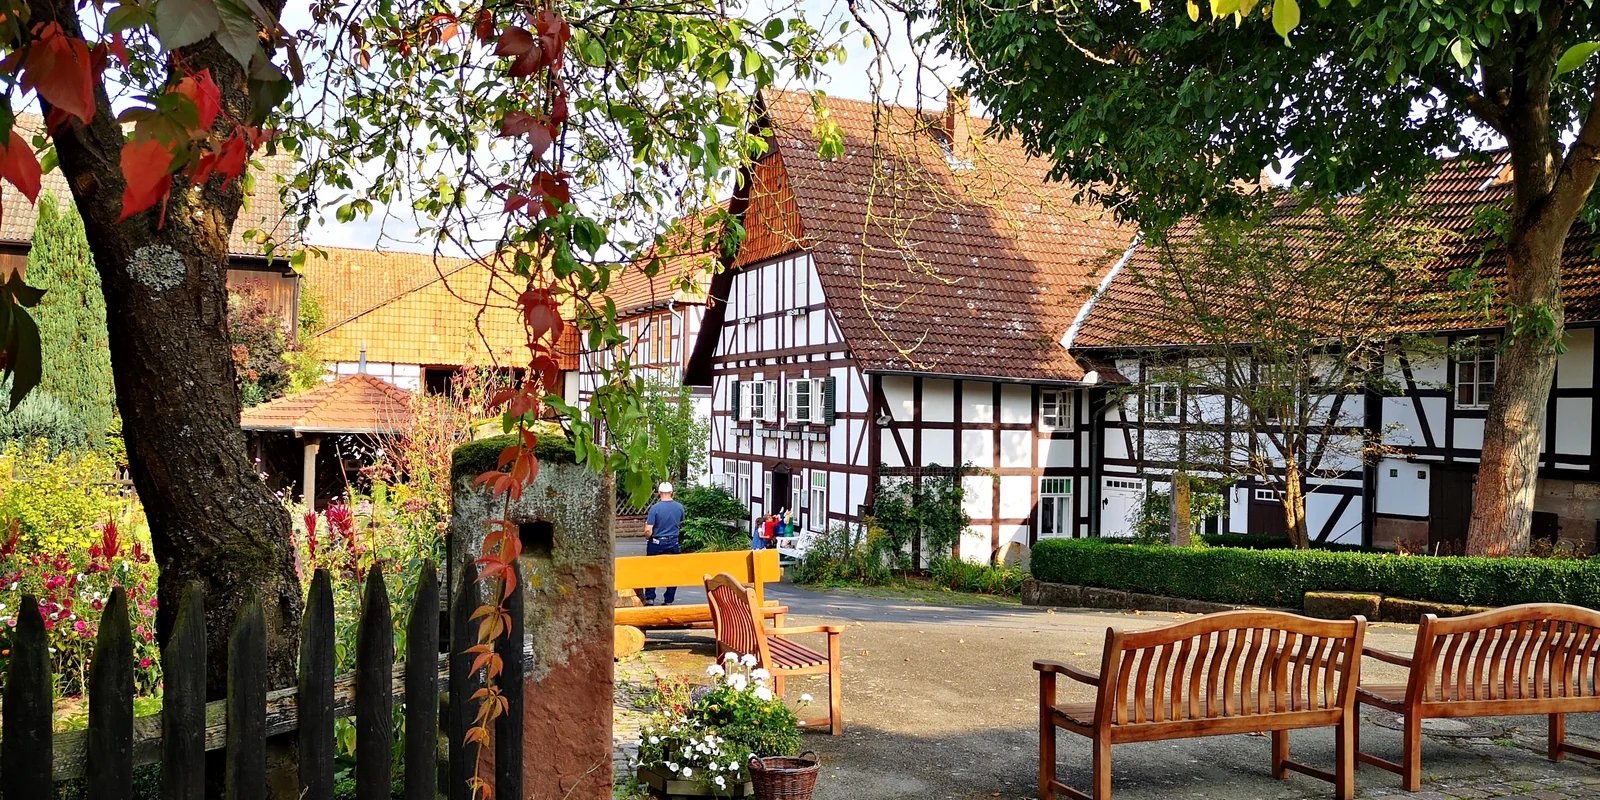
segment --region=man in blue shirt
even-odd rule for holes
[[[687,515],[683,505],[673,499],[674,487],[670,482],[663,482],[658,486],[659,500],[648,511],[645,528],[647,538],[647,555],[680,554],[680,541],[681,525]],[[672,605],[676,594],[676,587],[667,587],[665,591],[663,605]],[[647,587],[644,594],[645,606],[654,605],[657,590]]]

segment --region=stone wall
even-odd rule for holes
[[[1559,522],[1559,534],[1561,542],[1573,547],[1582,546],[1587,553],[1597,553],[1597,523],[1600,519],[1600,483],[1584,482],[1559,479],[1540,479],[1537,483],[1535,502],[1535,511],[1556,514]]]
[[[612,482],[577,465],[545,462],[536,481],[510,506],[509,517],[518,527],[523,547],[520,563],[525,592],[525,631],[534,646],[535,661],[526,677],[524,696],[524,799],[602,800],[612,798],[613,582]],[[505,514],[504,499],[491,497],[467,476],[457,480],[452,520],[450,560],[454,577],[479,554],[487,522]]]

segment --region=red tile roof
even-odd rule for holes
[[[700,211],[681,220],[677,229],[669,231],[639,261],[627,266],[615,275],[608,295],[616,305],[619,317],[669,302],[680,304],[705,304],[711,275],[720,268],[720,225],[716,231],[707,228],[707,222],[717,212],[726,212],[728,204],[723,202]],[[655,276],[644,272],[653,259],[657,259]]]
[[[1509,209],[1513,194],[1504,153],[1496,153],[1486,161],[1463,158],[1451,160],[1417,192],[1416,201],[1429,222],[1455,234],[1431,268],[1434,283],[1426,289],[1436,301],[1426,304],[1426,310],[1409,319],[1403,330],[1413,332],[1479,329],[1503,325],[1503,302],[1491,302],[1488,316],[1457,301],[1463,296],[1450,288],[1447,279],[1451,272],[1477,264],[1478,278],[1490,281],[1498,293],[1505,291],[1505,248],[1480,220],[1490,209]],[[1156,295],[1140,285],[1140,277],[1164,268],[1153,249],[1142,245],[1092,309],[1072,344],[1076,348],[1131,347],[1190,343],[1190,337],[1160,324],[1172,316],[1157,307]],[[1600,320],[1600,258],[1596,252],[1600,236],[1581,221],[1574,226],[1564,248],[1562,293],[1568,322]],[[1359,201],[1354,198],[1344,201],[1347,207]]]
[[[253,191],[246,197],[229,238],[229,252],[234,255],[261,256],[264,248],[255,240],[246,241],[245,234],[249,231],[269,234],[281,241],[292,234],[293,227],[287,223],[279,191],[294,171],[293,159],[282,150],[273,157],[257,154],[261,169],[252,169],[255,178]],[[30,243],[38,212],[22,193],[7,184],[0,192],[0,242]],[[44,175],[41,182],[42,190],[53,193],[60,202],[70,202],[72,197],[70,189],[61,171],[57,169]],[[26,138],[43,128],[43,119],[39,115],[25,113],[17,116],[16,125]]]
[[[943,126],[909,108],[887,107],[875,116],[873,104],[829,98],[824,104],[843,133],[844,153],[829,161],[818,157],[817,121],[809,94],[769,92],[762,96],[787,181],[766,191],[792,192],[799,230],[795,241],[811,254],[831,308],[856,359],[868,370],[928,372],[1019,380],[1079,380],[1086,370],[1059,344],[1107,264],[1128,246],[1135,232],[1102,208],[1074,202],[1075,187],[1048,180],[1049,162],[1028,157],[1019,142],[986,137],[987,121],[977,118],[955,119],[954,156],[941,143]],[[759,181],[749,208],[764,207]],[[786,196],[767,200],[768,208],[785,209]],[[959,131],[970,127],[970,144],[963,147]],[[747,230],[762,223],[746,217]]]
[[[371,375],[360,372],[319,388],[281,398],[244,410],[241,416],[241,429],[275,432],[393,434],[403,430],[411,418],[410,393]]]

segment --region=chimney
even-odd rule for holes
[[[362,344],[359,351],[358,374],[365,374],[367,370],[366,349],[364,344]]]
[[[970,156],[970,99],[965,91],[957,88],[948,88],[943,122],[943,126],[949,137],[949,152],[952,162],[966,161]]]

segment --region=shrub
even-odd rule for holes
[[[716,682],[710,687],[693,687],[681,677],[659,681],[647,702],[657,708],[642,729],[637,765],[684,780],[692,780],[722,797],[723,791],[748,779],[749,756],[793,756],[801,749],[799,723],[793,711],[767,686],[772,677],[764,670],[755,668],[756,658],[729,653],[706,671]]]
[[[32,247],[28,256],[27,276],[30,284],[46,291],[37,307],[30,311],[40,331],[42,378],[33,394],[48,393],[64,414],[74,419],[74,428],[83,430],[87,444],[100,447],[114,415],[115,394],[111,369],[104,299],[100,279],[85,235],[83,223],[72,201],[61,205],[53,194],[41,196]]]
[[[964,490],[961,478],[967,469],[958,469],[945,474],[925,474],[918,481],[908,477],[889,477],[879,481],[872,511],[882,535],[871,539],[882,556],[891,560],[896,569],[909,570],[919,563],[912,549],[919,536],[922,550],[929,553],[949,552],[953,549],[971,522],[963,508]]]
[[[1263,550],[1294,549],[1294,544],[1290,539],[1282,537],[1243,534],[1210,534],[1200,537],[1207,546]],[[1327,543],[1312,541],[1310,549],[1337,552],[1387,553],[1391,551],[1358,545],[1335,543]]]
[[[738,498],[725,488],[712,486],[695,486],[678,493],[677,498],[685,507],[686,517],[682,526],[681,543],[683,552],[707,552],[749,549],[751,536],[741,527],[749,518],[749,510]]]
[[[513,433],[468,442],[453,450],[451,471],[452,481],[457,481],[464,477],[474,479],[486,472],[497,469],[498,459],[504,449],[517,443],[517,435]],[[535,431],[539,438],[534,452],[541,463],[553,463],[570,464],[576,463],[575,453],[572,445],[559,426],[541,423]]]
[[[1027,574],[1019,567],[1005,567],[974,563],[947,556],[941,556],[933,559],[930,565],[930,577],[936,584],[955,591],[1000,595],[1016,595],[1020,593],[1021,583]]]
[[[1593,560],[1412,556],[1309,550],[1251,550],[1221,547],[1185,548],[1116,544],[1100,540],[1051,540],[1038,543],[1032,553],[1032,573],[1038,580],[1116,589],[1224,603],[1278,607],[1299,607],[1307,591],[1360,591],[1419,600],[1485,606],[1500,606],[1531,602],[1560,602],[1600,608],[1600,564]]]
[[[95,438],[84,417],[75,413],[55,396],[41,387],[33,389],[16,408],[8,412],[0,412],[0,442],[25,447],[41,441],[46,452],[53,456],[64,453],[86,450]],[[9,396],[10,378],[0,385],[0,398]],[[100,429],[97,439],[103,443],[106,439],[106,430]]]
[[[290,362],[284,357],[293,350],[284,331],[284,321],[272,306],[270,294],[260,281],[250,281],[228,295],[228,323],[242,406],[246,408],[284,395],[291,386]]]
[[[880,542],[884,534],[873,517],[868,517],[863,526],[838,525],[813,537],[806,551],[795,567],[792,577],[796,583],[819,585],[849,584],[882,585],[890,580],[891,574],[885,560]]]

